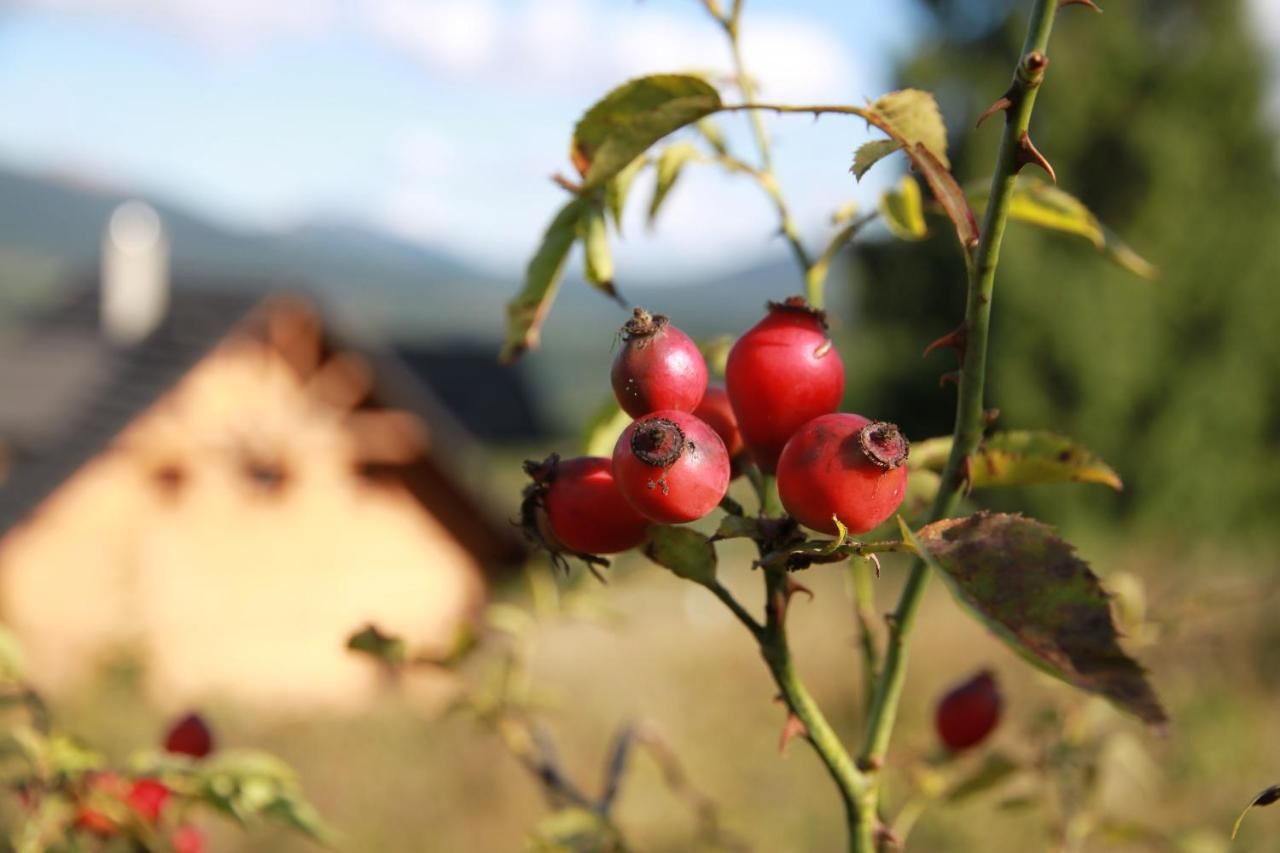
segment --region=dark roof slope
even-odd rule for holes
[[[230,288],[226,283],[184,279],[172,287],[168,312],[162,325],[142,342],[130,347],[115,347],[100,337],[97,292],[85,287],[57,311],[32,323],[14,340],[0,343],[0,536],[21,521],[83,465],[101,452],[143,411],[155,403],[216,346],[235,332],[258,329],[266,288]],[[395,471],[414,495],[490,569],[519,563],[527,552],[517,529],[495,514],[475,486],[475,444],[468,428],[476,413],[455,390],[454,380],[469,375],[464,357],[457,372],[451,370],[448,353],[438,353],[431,375],[449,390],[444,401],[422,382],[423,372],[412,370],[402,358],[382,348],[340,340],[333,327],[322,326],[329,347],[360,352],[373,367],[373,397],[378,405],[407,410],[421,418],[432,432],[431,450],[425,458]],[[527,406],[528,394],[516,377],[501,392]],[[534,422],[531,407],[521,410],[520,430]],[[450,403],[462,406],[462,418],[450,410]]]
[[[0,447],[6,451],[5,476],[0,481],[0,535],[19,522],[78,469],[105,448],[141,411],[152,405],[256,307],[261,297],[247,292],[186,286],[174,289],[165,323],[142,342],[132,347],[115,347],[98,335],[98,294],[82,290],[56,312],[35,322],[14,340],[0,347]]]

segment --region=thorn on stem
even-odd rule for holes
[[[944,388],[949,384],[958,385],[960,378],[960,371],[952,371],[941,375],[939,379],[939,387]]]
[[[896,850],[902,849],[903,842],[892,829],[892,828],[882,822],[877,822],[874,832],[878,849],[890,848]]]
[[[1027,131],[1023,131],[1019,138],[1018,148],[1016,157],[1019,171],[1025,165],[1034,165],[1043,169],[1056,185],[1057,180],[1055,171],[1049,162],[1033,143]]]
[[[883,759],[878,757],[866,756],[859,756],[856,761],[856,765],[859,771],[866,773],[870,773],[878,771],[883,768]]]
[[[959,477],[960,475],[960,485],[963,496],[967,498],[972,494],[972,457],[966,455],[960,466]]]
[[[990,427],[994,425],[998,419],[1001,413],[999,408],[984,409],[983,415],[983,419],[985,427]]]
[[[1071,5],[1082,5],[1087,7],[1100,14],[1104,11],[1092,0],[1059,0],[1059,9]]]
[[[793,712],[788,712],[782,731],[780,740],[779,749],[780,754],[785,752],[787,745],[793,738],[798,736],[808,738],[808,733],[807,728],[802,720]]]
[[[785,582],[785,594],[788,605],[791,597],[798,593],[805,593],[811,602],[814,598],[814,594],[810,588],[796,581],[788,575]]]
[[[923,352],[922,357],[928,356],[931,352],[944,347],[956,350],[960,363],[963,367],[967,345],[967,324],[963,322],[958,328],[940,337],[928,345]]]
[[[975,128],[981,127],[985,120],[995,113],[1002,111],[1006,112],[1006,121],[1008,118],[1009,112],[1014,104],[1012,97],[1013,90],[1012,90],[999,98],[980,114],[975,124]]]

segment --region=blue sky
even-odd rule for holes
[[[720,34],[694,0],[197,0],[10,0],[0,20],[0,163],[160,195],[222,222],[256,228],[286,228],[317,218],[368,224],[460,255],[473,263],[508,274],[521,266],[562,194],[546,177],[567,167],[565,152],[572,123],[597,95],[629,76],[654,70],[725,69],[729,61]],[[920,24],[910,0],[749,0],[744,35],[747,58],[769,99],[802,102],[859,101],[887,89],[892,57],[909,49]],[[620,261],[642,271],[698,272],[740,265],[776,228],[770,208],[751,185],[701,169],[687,173],[656,233],[645,233],[636,203]],[[830,211],[851,198],[871,205],[887,174],[859,187],[845,171],[852,150],[868,136],[858,123],[793,117],[772,119],[781,179],[806,230],[817,231]],[[750,148],[743,116],[724,119],[739,150]]]

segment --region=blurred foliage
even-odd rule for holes
[[[1265,57],[1251,36],[1243,0],[1106,3],[1104,16],[1071,6],[1060,14],[1041,109],[1031,130],[1038,146],[1052,162],[1062,185],[1162,271],[1154,282],[1137,279],[1066,235],[1045,234],[1015,221],[1007,232],[993,317],[989,405],[1001,408],[1001,427],[1047,429],[1070,436],[1114,464],[1127,487],[1115,496],[1082,489],[1026,489],[998,497],[999,508],[1020,506],[1055,522],[1111,521],[1216,535],[1265,532],[1280,494],[1280,398],[1272,390],[1280,363],[1280,340],[1269,327],[1280,306],[1274,283],[1280,278],[1280,196],[1274,131],[1265,125]],[[944,219],[931,217],[931,238],[923,244],[871,243],[859,249],[860,329],[841,345],[851,369],[848,396],[858,410],[896,419],[913,438],[944,434],[951,428],[953,391],[939,391],[938,375],[955,368],[951,353],[920,355],[926,343],[951,330],[963,314],[963,264]],[[973,131],[975,119],[1008,86],[1008,57],[1020,49],[1023,5],[1000,0],[935,0],[927,4],[938,24],[917,55],[900,68],[901,83],[936,91],[950,130],[952,158],[962,179],[980,182],[989,174],[1000,117]]]

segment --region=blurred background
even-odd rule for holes
[[[556,586],[513,528],[524,457],[577,452],[586,420],[609,396],[607,363],[626,310],[584,284],[574,256],[539,348],[509,369],[496,364],[507,302],[563,193],[548,177],[566,172],[570,129],[588,104],[624,78],[658,70],[729,74],[724,37],[695,0],[276,0],[7,0],[0,12],[0,426],[0,607],[63,726],[119,757],[154,740],[171,714],[199,706],[228,742],[270,748],[298,768],[305,788],[351,850],[515,850],[546,810],[534,781],[483,724],[440,711],[482,668],[427,674],[392,689],[376,668],[344,651],[347,634],[371,621],[439,651],[493,601],[535,613],[520,651],[569,774],[597,786],[610,737],[625,720],[649,720],[732,834],[768,852],[836,849],[840,808],[817,763],[799,744],[777,757],[780,712],[750,642],[703,592],[624,557],[605,588],[577,575]],[[1121,621],[1175,720],[1163,739],[1030,672],[934,589],[926,604],[892,763],[901,768],[932,750],[928,721],[935,695],[981,665],[996,668],[1008,691],[1000,748],[1062,777],[1051,795],[1013,793],[926,811],[909,850],[1035,850],[1074,819],[1094,831],[1084,849],[1221,851],[1234,813],[1280,773],[1280,636],[1274,622],[1280,498],[1280,134],[1280,6],[1270,0],[1110,0],[1102,17],[1072,6],[1060,15],[1034,133],[1063,186],[1160,271],[1137,279],[1076,238],[1010,226],[995,304],[989,401],[1006,427],[1047,428],[1075,437],[1119,471],[1126,488],[1044,487],[981,495],[983,505],[1024,511],[1059,527],[1116,591]],[[903,85],[935,91],[947,121],[954,172],[965,182],[986,178],[999,131],[974,120],[1006,88],[1028,5],[1014,0],[903,0],[895,3],[750,0],[743,30],[745,59],[767,101],[853,103]],[[615,251],[625,300],[667,313],[697,338],[742,332],[766,302],[802,290],[767,198],[751,183],[696,164],[685,170],[654,228],[645,222],[651,172],[635,188]],[[876,225],[842,258],[828,286],[833,331],[849,373],[846,408],[897,421],[913,439],[948,433],[954,392],[937,386],[950,358],[920,352],[963,314],[963,267],[946,223],[934,219],[926,242],[904,244]],[[867,131],[857,122],[768,117],[779,180],[811,246],[829,237],[831,212],[851,201],[870,211],[903,166],[889,161],[857,184],[846,168]],[[860,725],[855,629],[841,573],[811,572],[816,600],[793,611],[799,662],[840,732],[853,742]],[[690,806],[641,755],[628,774],[616,817],[636,850],[711,849]],[[215,835],[214,849],[305,850],[308,843],[270,833]],[[1280,850],[1272,814],[1255,815],[1237,849]],[[726,580],[753,602],[755,577],[727,553]],[[719,121],[731,148],[752,151],[745,117]],[[887,562],[877,595],[888,609],[903,568]],[[910,800],[911,774],[895,775],[890,801]]]

